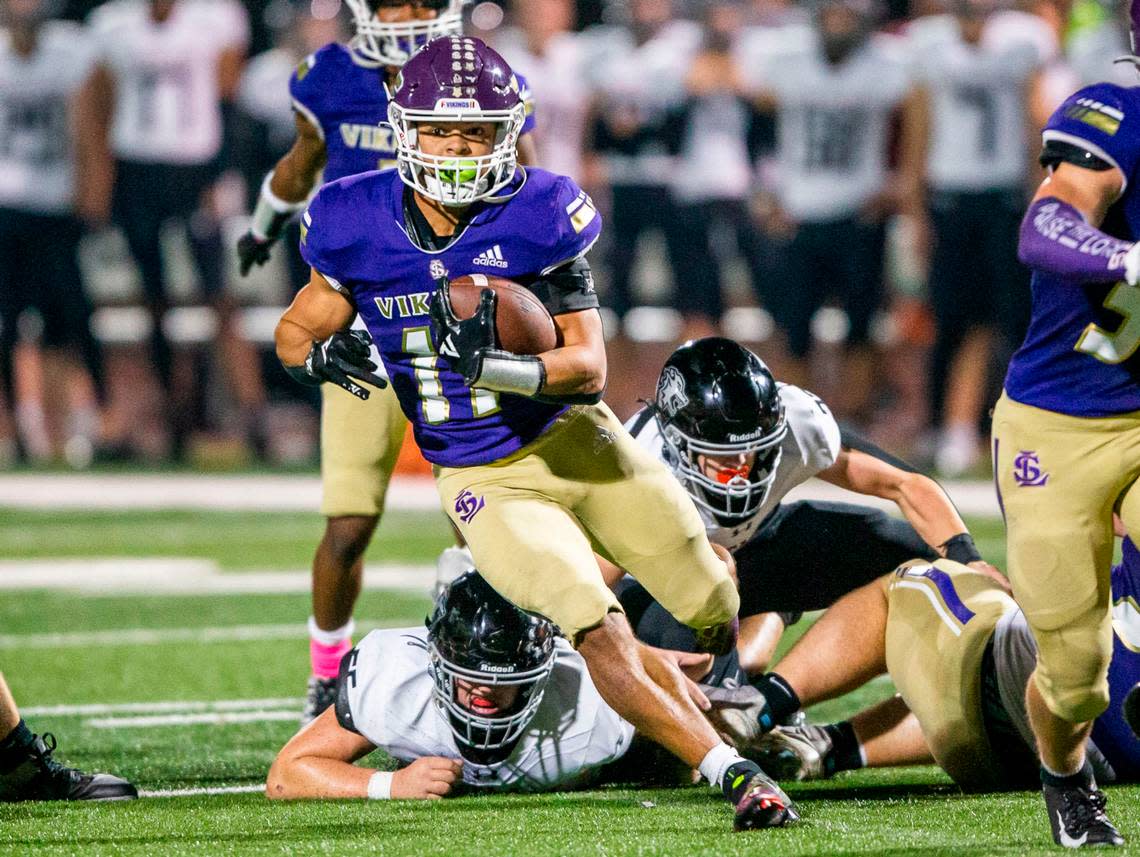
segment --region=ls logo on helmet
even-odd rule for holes
[[[457,495],[454,506],[456,514],[463,523],[470,523],[473,518],[484,506],[485,502],[482,496],[475,496],[469,489],[465,489]]]
[[[1036,452],[1023,450],[1014,458],[1013,465],[1015,482],[1022,487],[1038,487],[1046,485],[1049,475],[1041,469],[1039,458]]]
[[[685,386],[684,379],[679,369],[670,365],[664,370],[658,385],[657,403],[659,408],[669,417],[673,416],[682,408],[688,404],[689,400],[685,393]]]

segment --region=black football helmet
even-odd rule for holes
[[[555,629],[547,619],[524,612],[497,593],[477,571],[468,571],[457,578],[440,594],[428,623],[429,670],[434,682],[434,699],[460,745],[480,752],[507,749],[518,739],[538,709],[555,660]],[[519,697],[508,711],[491,716],[482,716],[457,703],[455,683],[460,679],[484,686],[519,685]]]
[[[659,379],[653,409],[666,446],[667,455],[695,503],[725,522],[750,518],[760,508],[772,485],[780,459],[787,423],[777,384],[764,362],[749,350],[727,338],[714,337],[686,342],[668,358]],[[755,453],[755,459],[746,473],[725,470],[719,479],[708,476],[698,461],[698,456],[730,456]]]

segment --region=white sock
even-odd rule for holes
[[[721,788],[722,781],[729,767],[738,762],[745,761],[743,757],[733,748],[726,744],[721,743],[710,749],[699,765],[699,772],[709,783],[714,788]]]
[[[340,628],[328,631],[319,628],[314,617],[310,616],[308,620],[308,629],[311,640],[326,646],[334,646],[349,638],[353,635],[355,628],[355,621],[351,618],[348,623]]]

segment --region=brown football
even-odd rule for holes
[[[500,348],[518,354],[535,355],[554,349],[557,344],[556,329],[552,318],[540,299],[527,288],[506,278],[481,274],[470,274],[450,280],[450,301],[453,313],[460,319],[470,318],[477,308],[483,289],[490,288],[497,293],[496,330]]]

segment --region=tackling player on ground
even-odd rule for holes
[[[390,87],[407,58],[434,37],[461,32],[463,0],[349,0],[357,36],[347,45],[332,42],[305,59],[289,80],[297,133],[294,145],[264,180],[250,229],[237,243],[242,275],[265,262],[288,222],[303,209],[318,184],[396,164],[394,132],[387,124]],[[350,392],[328,383],[322,386],[321,433],[322,512],[326,517],[326,530],[313,559],[313,613],[309,620],[311,669],[303,722],[309,721],[332,703],[339,660],[352,647],[353,609],[361,588],[364,555],[383,510],[387,488],[401,448],[407,423],[392,390],[368,391],[356,385]],[[533,162],[533,145],[527,135],[535,123],[525,84],[521,82],[527,115],[520,144],[523,164]]]
[[[525,114],[515,78],[502,58],[478,40],[451,37],[432,41],[404,66],[389,111],[397,139],[398,170],[364,174],[324,186],[305,213],[302,249],[314,272],[277,327],[277,352],[289,373],[308,383],[325,381],[330,337],[338,344],[355,311],[360,313],[375,341],[422,452],[435,466],[440,499],[491,586],[518,606],[553,620],[584,657],[600,696],[626,720],[721,788],[735,807],[737,829],[782,825],[799,817],[788,798],[756,767],[720,741],[689,696],[676,663],[638,643],[594,561],[595,548],[631,570],[666,608],[699,632],[709,647],[725,651],[733,645],[738,598],[728,567],[708,543],[697,510],[666,469],[640,449],[600,399],[607,375],[604,340],[586,255],[601,231],[593,201],[567,177],[517,168],[515,145]],[[487,289],[473,318],[459,321],[451,311],[446,278],[466,273],[492,248],[506,265],[498,272],[539,294],[553,315],[560,346],[536,356],[510,354],[495,347],[495,294]],[[373,364],[357,352],[341,352],[358,361],[356,373],[367,378]],[[641,513],[633,521],[622,512],[633,507]]]
[[[1058,108],[1044,128],[1041,161],[1049,169],[1022,223],[1018,255],[1032,270],[1032,318],[1025,341],[1012,358],[993,420],[993,463],[1007,527],[1008,571],[1013,590],[1038,643],[1037,666],[1027,692],[1028,711],[1040,757],[1045,803],[1056,843],[1067,845],[1120,845],[1124,841],[1107,817],[1083,748],[1093,721],[1109,704],[1107,674],[1112,648],[1109,578],[1113,543],[1113,511],[1118,512],[1129,532],[1140,532],[1140,492],[1134,488],[1140,473],[1140,289],[1140,247],[1132,242],[1140,228],[1140,199],[1133,182],[1140,155],[1140,90],[1101,82],[1076,92]],[[1140,27],[1140,8],[1133,4],[1133,42]]]
[[[725,338],[708,338],[684,344],[669,357],[659,378],[655,400],[626,423],[637,442],[669,467],[698,507],[710,540],[732,552],[739,576],[741,601],[740,667],[775,701],[783,689],[763,675],[784,627],[805,611],[821,609],[909,558],[948,556],[997,576],[996,570],[982,561],[967,528],[938,483],[840,430],[829,408],[817,396],[796,386],[776,382],[763,361],[745,347]],[[650,600],[640,585],[627,580],[621,582],[622,600],[641,639],[660,648],[687,650],[693,645],[691,633]],[[853,492],[894,501],[906,520],[899,520],[867,506],[821,501],[781,502],[788,492],[814,476]],[[609,569],[611,580],[621,572]]]

